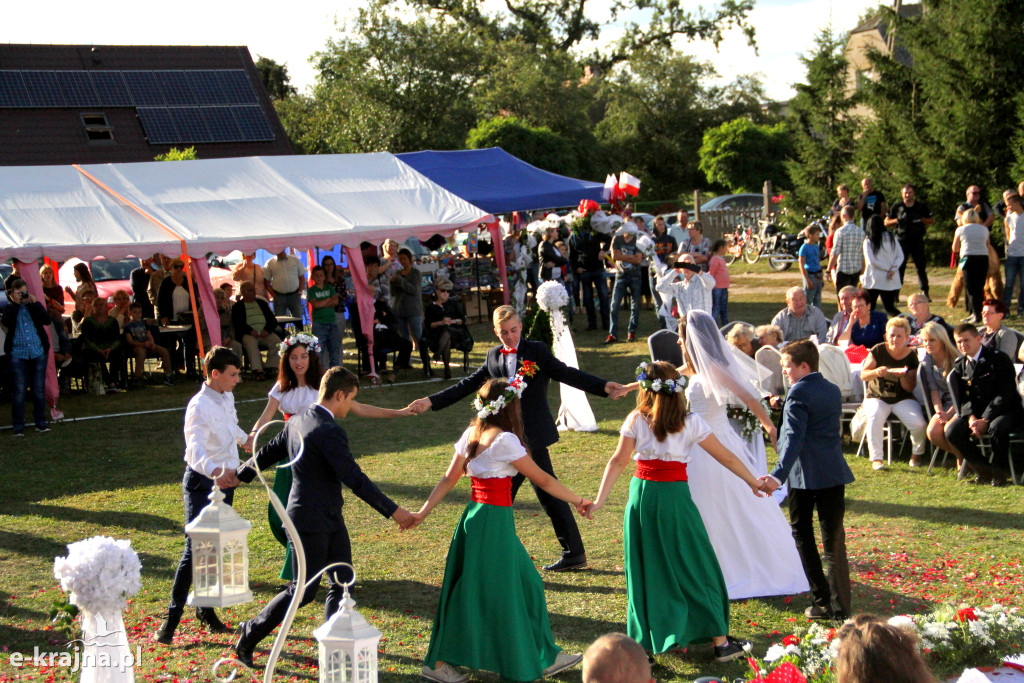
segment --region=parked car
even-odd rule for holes
[[[90,260],[87,264],[96,286],[99,296],[109,298],[118,290],[124,290],[131,294],[130,274],[133,269],[140,267],[141,261],[137,258],[130,258],[115,260],[109,260],[102,258]],[[60,265],[58,272],[58,278],[62,287],[69,287],[74,291],[77,287],[73,270],[76,264],[84,262],[80,259],[72,258]],[[65,290],[65,313],[69,314],[76,308],[73,298]]]
[[[739,210],[748,209],[757,209],[762,207],[764,202],[763,195],[752,193],[724,195],[712,199],[705,203],[701,207],[701,211],[705,211],[727,209]]]

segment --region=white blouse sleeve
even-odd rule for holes
[[[620,429],[620,435],[632,438],[637,440],[636,420],[641,419],[638,411],[635,410],[628,415]]]
[[[469,442],[470,429],[466,429],[463,433],[459,440],[456,443],[454,447],[455,454],[466,458]]]
[[[692,439],[692,443],[697,444],[713,433],[713,431],[704,419],[698,414],[692,412],[686,415],[685,429],[689,438]]]
[[[279,387],[279,384],[275,381],[272,387],[268,393],[268,397],[276,400],[280,403],[282,399],[282,393]]]
[[[527,455],[527,451],[516,435],[510,432],[503,432],[491,446],[491,452],[497,462],[511,462],[519,459]]]

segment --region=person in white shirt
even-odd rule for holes
[[[214,346],[205,356],[205,365],[209,374],[201,389],[190,401],[186,410],[184,426],[186,466],[183,483],[186,524],[192,521],[207,506],[214,483],[224,492],[224,503],[232,504],[234,489],[239,482],[235,473],[240,464],[237,447],[251,448],[250,436],[239,427],[232,391],[241,380],[241,359],[227,347]],[[154,641],[169,645],[183,614],[192,580],[192,549],[190,539],[186,536],[184,552],[175,573],[167,614],[153,637]],[[196,608],[197,620],[213,632],[226,634],[230,630],[220,621],[212,608]]]
[[[288,315],[302,319],[304,310],[302,302],[302,294],[307,285],[305,268],[301,260],[283,250],[274,257],[263,267],[266,288],[273,301],[275,315]]]
[[[675,326],[690,310],[702,310],[710,313],[712,306],[712,291],[715,285],[715,280],[710,274],[701,272],[692,255],[686,254],[679,258],[676,268],[667,269],[659,278],[656,289],[664,295],[661,315]],[[676,311],[671,309],[674,300]]]

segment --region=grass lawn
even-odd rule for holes
[[[66,554],[66,544],[98,534],[130,539],[143,564],[143,590],[129,603],[125,616],[132,648],[141,644],[143,661],[135,673],[148,681],[211,681],[211,663],[229,654],[233,636],[212,636],[198,629],[188,613],[171,648],[149,642],[169,598],[170,582],[183,545],[181,488],[183,408],[197,386],[181,384],[100,397],[76,396],[61,401],[69,419],[170,408],[167,412],[65,422],[43,436],[32,431],[16,442],[8,430],[0,431],[0,464],[0,680],[71,680],[68,669],[12,668],[9,652],[61,651],[63,640],[47,621],[47,609],[61,595],[52,573],[53,557]],[[1020,549],[1024,540],[1024,499],[1019,488],[976,487],[956,482],[953,471],[937,470],[934,476],[906,467],[906,456],[888,472],[875,473],[850,450],[848,458],[858,480],[848,488],[847,530],[855,610],[889,614],[916,612],[944,602],[1020,604],[1024,585]],[[404,533],[349,494],[345,508],[359,579],[354,596],[361,610],[382,632],[381,681],[418,681],[451,532],[469,493],[464,481],[420,528]],[[592,571],[544,576],[554,637],[568,652],[580,652],[601,633],[624,630],[625,600],[620,520],[627,493],[627,477],[622,478],[608,506],[594,522],[580,521]],[[398,421],[344,420],[352,446],[364,470],[401,505],[416,509],[446,468],[454,442],[472,415],[466,404]],[[551,450],[560,478],[573,490],[593,497],[631,401],[591,400],[600,428],[596,434],[566,434]],[[221,612],[230,624],[253,616],[275,593],[283,553],[265,524],[266,495],[251,485],[236,493],[236,509],[255,526],[250,536],[251,582],[257,601]],[[757,653],[803,624],[808,595],[733,602],[731,632],[754,640]],[[783,289],[799,280],[793,273],[769,274],[764,267],[735,265],[730,317],[764,323],[781,307]],[[576,333],[581,367],[612,380],[626,381],[647,349],[643,342],[603,347],[604,331]],[[715,664],[706,645],[657,657],[654,675],[661,681],[687,681],[711,673],[728,680],[743,674],[744,664]],[[316,677],[316,644],[310,633],[323,621],[322,609],[311,604],[299,612],[283,657],[283,675],[305,681]],[[558,546],[533,493],[525,488],[515,507],[519,536],[539,566],[556,558]],[[423,383],[419,372],[410,371],[404,384],[360,391],[362,402],[397,408],[446,384],[438,380]],[[242,426],[249,427],[261,410],[269,384],[243,383],[235,392]],[[473,360],[479,363],[491,337],[488,328],[478,326]],[[654,314],[644,311],[639,333],[655,331]],[[934,310],[956,321],[963,315],[935,305]],[[559,680],[580,681],[579,670],[560,675]],[[257,664],[265,661],[269,638],[257,652]],[[0,411],[0,425],[10,424],[6,405]],[[753,547],[751,554],[772,553],[772,547]],[[932,289],[944,295],[948,276]],[[551,403],[557,407],[557,389],[552,388]]]

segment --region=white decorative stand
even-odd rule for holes
[[[578,368],[578,361],[570,328],[566,325],[563,310],[568,303],[568,294],[561,283],[554,281],[544,282],[538,289],[537,298],[538,305],[549,313],[553,335],[552,353],[569,367]],[[594,432],[597,428],[596,420],[586,395],[583,391],[559,382],[561,402],[556,421],[559,430]]]

